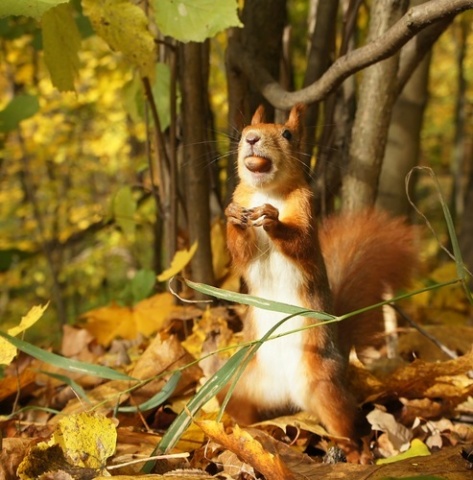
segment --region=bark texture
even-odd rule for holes
[[[418,164],[420,144],[420,134],[423,122],[424,112],[428,97],[428,80],[431,56],[424,51],[426,41],[419,44],[417,36],[402,49],[399,69],[398,82],[401,75],[404,86],[393,108],[391,123],[389,127],[387,143],[379,181],[379,186],[376,205],[388,211],[394,215],[408,215],[410,207],[406,191],[405,178],[409,171]],[[417,59],[417,67],[408,80],[404,84],[404,76]],[[417,5],[423,4],[425,0],[417,0],[411,3]],[[409,188],[412,193],[414,185],[410,183]]]
[[[208,84],[209,47],[208,42],[202,44],[191,42],[180,46],[180,77],[182,93],[182,112],[184,153],[183,170],[190,242],[198,241],[198,249],[192,261],[192,276],[196,281],[210,284],[214,284],[210,236],[210,207],[209,202],[210,180],[210,159],[206,156],[207,128],[209,121],[208,103],[204,93],[208,91]]]
[[[361,83],[358,106],[352,134],[349,157],[348,173],[343,180],[342,193],[342,210],[347,211],[355,211],[360,210],[375,203],[381,166],[384,153],[391,114],[396,96],[396,79],[399,63],[399,53],[365,70]],[[378,0],[373,3],[368,36],[368,41],[373,43],[384,34],[402,17],[407,7],[407,2],[401,2],[394,0]]]

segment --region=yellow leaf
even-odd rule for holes
[[[81,413],[66,415],[60,420],[49,442],[41,442],[33,446],[18,467],[17,474],[21,480],[35,480],[47,472],[55,473],[64,472],[63,478],[89,478],[92,472],[94,477],[103,472],[106,461],[115,451],[117,435],[115,426],[111,420],[99,413]]]
[[[99,469],[105,465],[106,459],[114,453],[116,445],[117,435],[116,428],[112,420],[99,413],[83,413],[69,415],[61,419],[50,441],[51,445],[56,444],[60,446],[66,457],[72,465],[88,468]]]
[[[225,230],[225,224],[220,218],[213,223],[211,230],[211,242],[213,265],[214,274],[216,279],[221,279],[228,273],[230,260],[228,250],[226,247]]]
[[[85,13],[90,19],[95,30],[108,44],[112,50],[120,51],[130,63],[138,68],[142,77],[152,78],[156,59],[154,39],[148,27],[148,20],[143,10],[129,0],[82,0],[82,4]]]
[[[198,244],[196,240],[189,250],[183,250],[176,252],[170,267],[157,276],[157,280],[161,282],[168,280],[174,276],[182,270],[190,261],[197,250]]]
[[[43,306],[35,306],[31,308],[27,315],[23,316],[19,325],[11,328],[6,332],[13,337],[23,332],[37,322],[41,317],[49,304],[49,303]],[[0,365],[9,365],[16,355],[16,348],[6,340],[0,337]]]
[[[92,310],[82,316],[87,322],[85,327],[96,339],[101,344],[107,346],[116,338],[133,339],[140,333],[148,336],[164,327],[170,312],[175,308],[173,296],[169,293],[161,293],[153,296],[140,302],[133,307],[123,307],[114,304]]]

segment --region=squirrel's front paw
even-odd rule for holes
[[[246,209],[236,203],[231,202],[225,210],[225,214],[228,222],[238,226],[242,228],[242,229],[246,229],[249,225],[249,217],[251,210]]]
[[[262,226],[266,230],[273,228],[278,222],[279,213],[278,209],[273,206],[269,204],[265,204],[261,206],[250,209],[248,217],[249,221],[252,226]]]

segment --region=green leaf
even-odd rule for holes
[[[101,378],[112,380],[124,380],[129,381],[134,379],[127,375],[104,366],[81,362],[73,359],[69,359],[61,356],[41,349],[29,343],[0,331],[0,336],[20,350],[29,355],[39,360],[70,372],[80,373],[95,376]]]
[[[30,117],[37,113],[39,109],[39,102],[37,96],[25,94],[21,94],[14,97],[2,111],[0,111],[0,132],[8,132],[16,129],[21,121]]]
[[[134,304],[135,304],[148,297],[153,290],[155,283],[156,279],[155,274],[152,270],[140,269],[135,275],[131,281],[131,286],[132,300]]]
[[[155,76],[155,80],[152,87],[154,99],[156,104],[160,121],[161,130],[164,131],[170,126],[170,97],[171,75],[169,66],[163,63],[159,62],[156,65]]]
[[[241,303],[263,309],[285,313],[289,315],[299,315],[326,321],[335,319],[336,317],[332,315],[287,304],[273,301],[249,295],[232,292],[221,289],[200,283],[193,282],[189,280],[185,280],[187,285],[201,293],[232,302]]]
[[[195,41],[196,42],[202,42],[208,38],[214,37],[218,33],[230,27],[242,27],[237,14],[237,0],[155,0],[156,21],[158,26],[162,33],[183,42]]]
[[[48,10],[60,4],[69,2],[69,0],[0,0],[0,17],[15,15],[18,15],[32,17],[39,19]]]
[[[137,206],[136,201],[129,186],[127,186],[120,189],[116,194],[113,200],[113,215],[117,224],[126,236],[131,240],[134,238],[136,225],[134,218]]]
[[[81,37],[73,16],[73,10],[69,4],[61,4],[49,10],[43,15],[42,22],[44,57],[45,62],[51,76],[52,83],[60,91],[74,91],[74,79],[77,75],[80,63],[78,54],[81,42]]]
[[[175,371],[172,375],[161,391],[146,401],[141,404],[137,406],[129,406],[119,407],[117,411],[125,413],[143,412],[154,408],[160,405],[168,399],[174,391],[182,375],[182,371]]]

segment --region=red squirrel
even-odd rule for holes
[[[338,315],[347,313],[381,302],[387,289],[395,290],[406,285],[416,262],[414,230],[401,219],[392,219],[386,214],[373,210],[330,218],[319,225],[313,213],[312,192],[305,178],[299,154],[304,133],[303,124],[304,105],[295,105],[285,125],[264,123],[264,109],[259,107],[248,126],[243,130],[238,149],[238,174],[240,181],[225,212],[227,219],[227,242],[234,268],[243,278],[251,295]],[[358,412],[355,399],[347,387],[346,372],[349,348],[363,343],[382,313],[377,309],[336,324],[320,324],[316,327],[266,342],[261,346],[238,382],[227,408],[228,412],[240,423],[249,424],[272,415],[302,410],[315,414],[333,436],[338,437],[349,461],[360,461],[359,436],[356,427]],[[257,340],[287,315],[250,307],[244,320],[244,336],[246,341]],[[316,323],[315,319],[299,316],[286,321],[275,333],[280,333]]]

